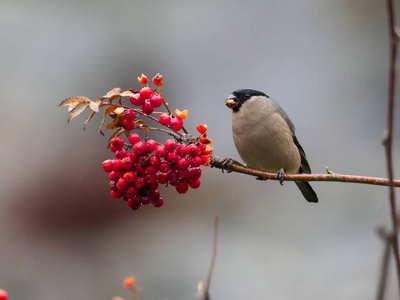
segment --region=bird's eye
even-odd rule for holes
[[[250,94],[246,94],[245,96],[246,100],[250,99],[251,97],[251,95]]]

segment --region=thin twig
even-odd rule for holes
[[[385,186],[389,186],[389,180],[384,178],[363,176],[349,175],[345,175],[334,173],[330,169],[328,174],[284,174],[284,181],[330,181],[339,182],[356,183],[376,185]],[[236,162],[229,163],[231,162],[226,163],[226,159],[222,159],[218,157],[213,156],[210,162],[211,166],[217,168],[230,172],[234,172],[241,173],[253,176],[263,180],[280,180],[276,177],[276,173],[262,171],[253,169],[242,165]],[[393,180],[394,187],[400,187],[400,180]]]
[[[384,242],[385,244],[384,251],[382,257],[381,267],[378,286],[376,298],[376,300],[383,300],[385,291],[388,273],[389,265],[390,252],[392,241],[392,235],[388,234],[384,228],[380,227],[379,229],[378,227],[378,233]]]
[[[393,166],[392,150],[393,132],[394,108],[396,76],[396,69],[397,51],[398,39],[396,31],[395,18],[395,12],[393,0],[387,0],[387,4],[390,36],[390,68],[389,75],[388,98],[387,129],[386,127],[383,143],[385,148],[389,183],[389,198],[391,214],[393,235],[392,241],[393,253],[394,253],[399,291],[400,293],[400,260],[398,239],[397,234],[398,222],[395,196]]]
[[[218,231],[218,220],[219,220],[218,216],[215,217],[214,230],[213,250],[212,257],[212,259],[210,263],[206,284],[204,290],[204,300],[210,300],[209,293],[210,284],[216,258],[217,252]]]

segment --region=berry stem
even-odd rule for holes
[[[145,129],[153,130],[163,132],[168,134],[174,137],[175,139],[180,140],[180,138],[182,135],[181,133],[177,132],[176,133],[171,131],[160,128],[155,127],[151,127],[146,124],[147,125],[142,124],[144,125],[140,125],[139,128],[144,130]]]

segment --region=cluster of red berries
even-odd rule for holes
[[[183,128],[183,120],[189,115],[187,110],[182,111],[176,110],[174,117],[160,94],[160,89],[156,91],[147,86],[148,78],[143,75],[137,79],[142,84],[146,85],[137,92],[134,92],[130,99],[131,104],[140,108],[129,108],[125,106],[117,106],[113,112],[122,122],[117,124],[125,129],[124,135],[128,138],[129,144],[118,136],[111,139],[110,149],[115,155],[114,159],[109,159],[103,162],[103,170],[109,173],[111,196],[116,199],[123,198],[129,207],[135,210],[144,205],[151,204],[156,207],[162,206],[164,202],[158,188],[160,184],[174,186],[177,192],[186,193],[189,188],[197,189],[200,185],[200,179],[202,171],[199,166],[208,166],[211,156],[212,149],[209,145],[212,141],[206,135],[207,125],[197,125],[197,130],[201,135],[196,139],[186,140],[181,138],[184,134],[178,132]],[[159,113],[158,119],[152,117],[153,120],[175,132],[176,140],[170,139],[163,144],[159,144],[154,140],[148,138],[146,133],[146,139],[142,140],[137,133],[128,133],[145,121],[136,119],[137,113],[147,116],[152,115],[155,109],[164,104],[168,109],[168,113]],[[158,74],[153,79],[153,83],[157,86],[162,87],[162,75]]]
[[[200,185],[200,179],[202,171],[200,165],[207,165],[211,156],[211,151],[207,144],[201,144],[199,147],[195,142],[188,145],[183,144],[179,144],[174,140],[170,139],[166,141],[164,145],[160,145],[155,141],[151,139],[143,142],[138,134],[132,132],[128,139],[131,145],[127,145],[130,152],[124,149],[125,141],[119,137],[114,137],[111,141],[110,150],[115,153],[115,159],[111,160],[109,159],[103,162],[103,170],[109,173],[111,193],[112,197],[117,199],[122,198],[127,201],[127,205],[133,209],[137,209],[142,205],[151,204],[156,207],[163,206],[163,199],[158,189],[159,184],[168,184],[175,187],[176,191],[180,193],[186,193],[189,188],[197,189]]]

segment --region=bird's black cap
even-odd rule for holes
[[[242,89],[234,91],[231,95],[228,96],[226,101],[226,105],[234,111],[232,112],[238,112],[242,104],[249,99],[254,96],[264,96],[270,98],[264,93],[256,90],[248,89]]]

